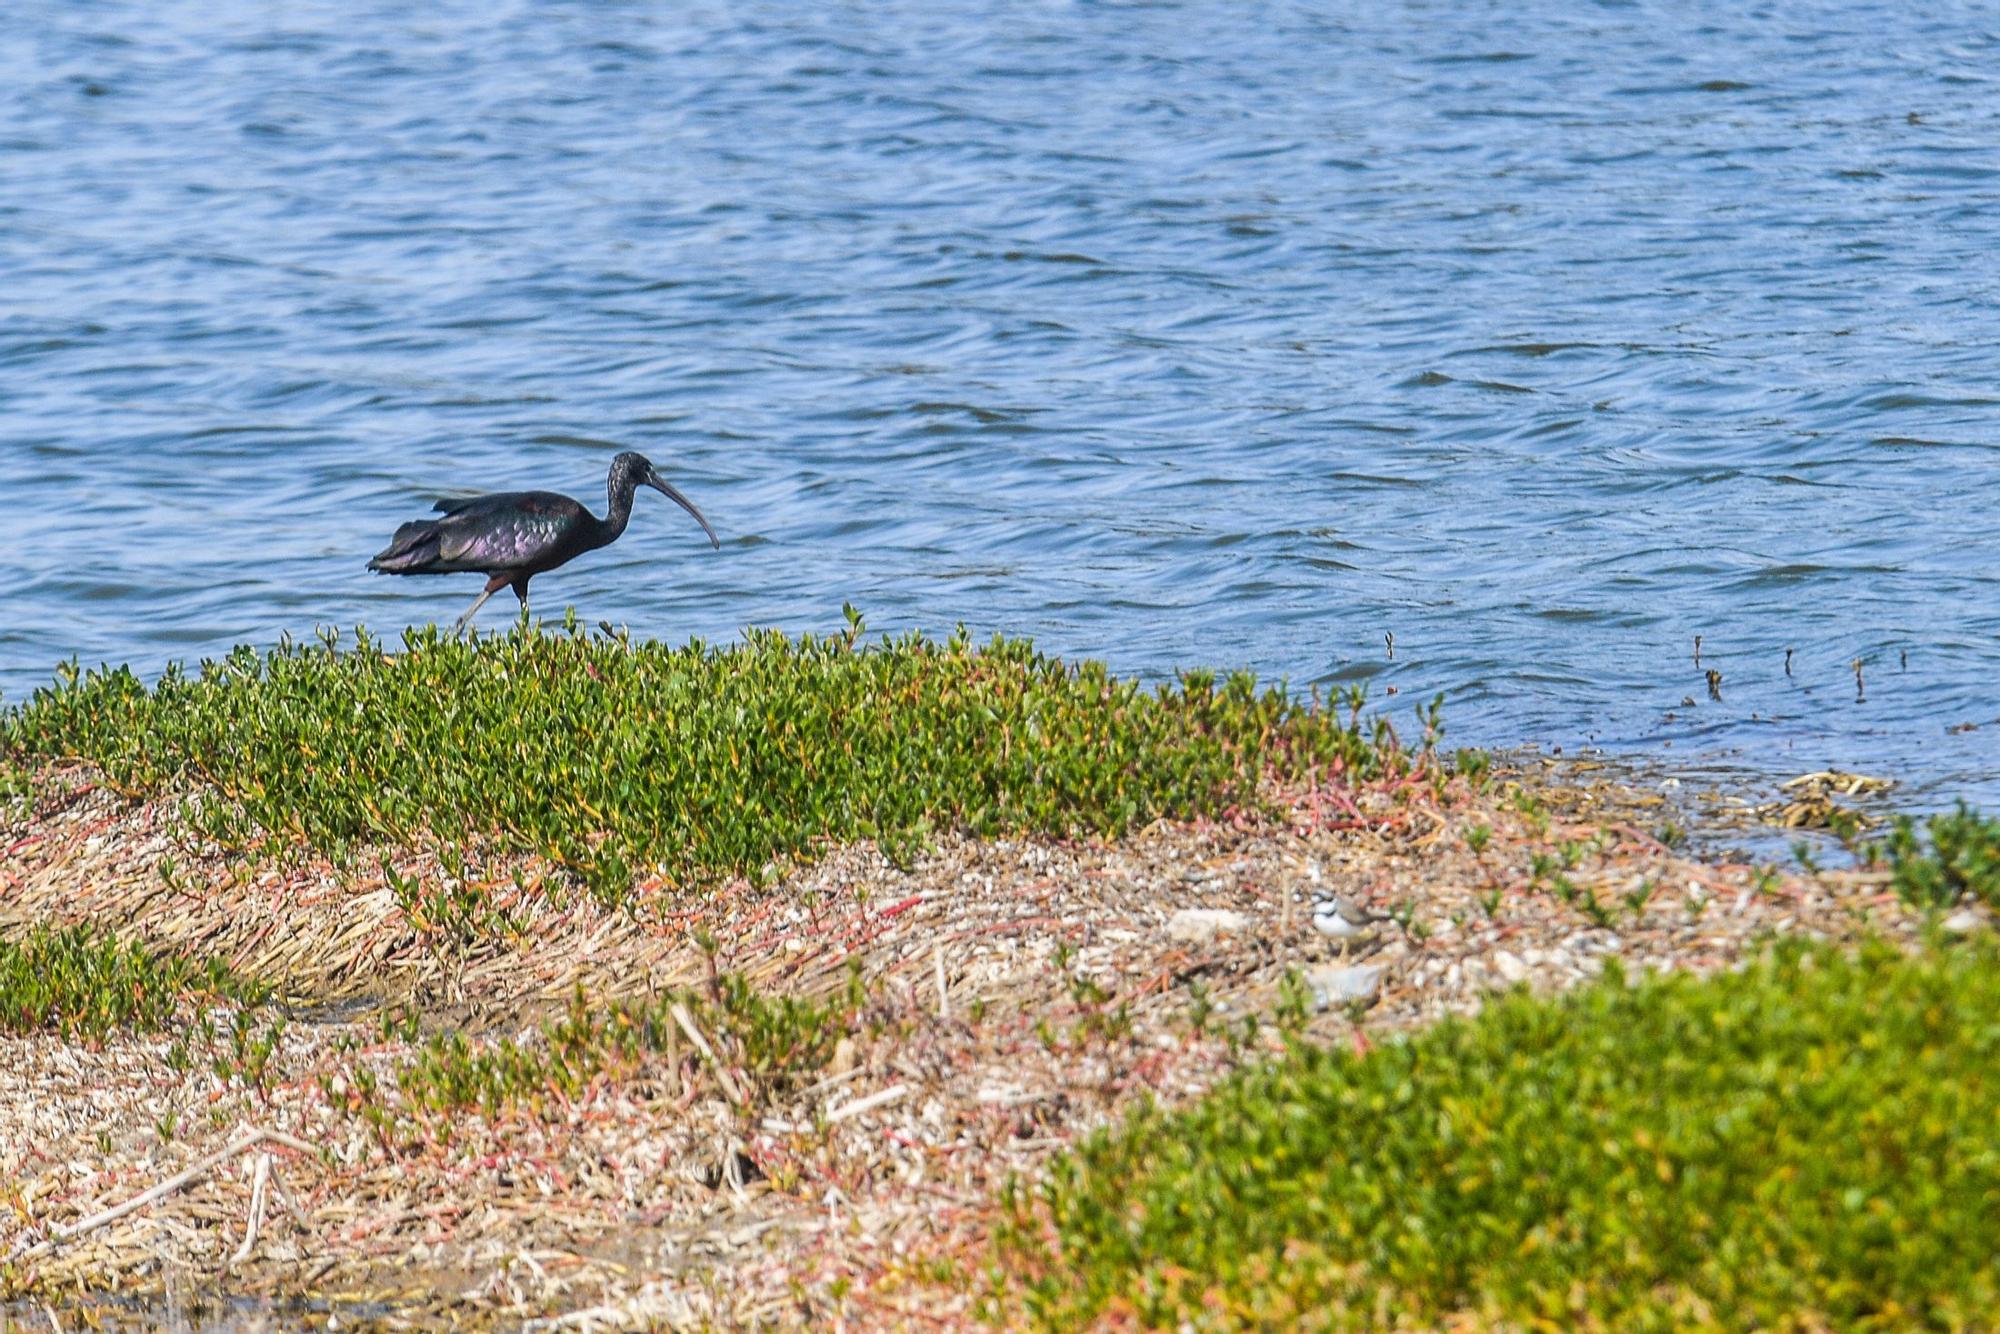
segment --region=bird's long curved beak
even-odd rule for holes
[[[647,478],[647,484],[656,489],[681,506],[697,521],[710,538],[713,548],[719,548],[719,540],[711,526],[695,505],[674,487],[653,471]]]

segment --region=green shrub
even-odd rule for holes
[[[770,864],[807,853],[817,841],[873,837],[899,849],[935,830],[1114,834],[1163,816],[1186,817],[1254,804],[1265,774],[1343,771],[1363,779],[1398,761],[1381,722],[1371,734],[1241,675],[1188,674],[1155,690],[1111,676],[1101,663],[1062,664],[1021,641],[905,638],[859,648],[853,634],[823,640],[756,631],[737,647],[675,647],[516,629],[506,636],[456,643],[430,628],[405,634],[401,653],[388,654],[362,636],[354,651],[287,645],[262,656],[246,647],[189,675],[174,667],[149,691],[128,668],[65,674],[0,720],[0,753],[18,764],[74,756],[99,765],[116,785],[145,793],[193,784],[222,799],[197,804],[198,831],[228,844],[311,845],[337,854],[361,842],[496,840],[503,849],[545,854],[614,898],[652,868],[679,885],[764,874]]]
[[[1789,944],[1742,972],[1698,980],[1679,974],[1629,987],[1615,974],[1564,999],[1503,998],[1473,1020],[1454,1020],[1363,1057],[1311,1048],[1237,1078],[1183,1113],[1142,1112],[1061,1162],[1038,1200],[1017,1199],[1002,1250],[1038,1323],[1059,1328],[1115,1313],[1156,1326],[1432,1326],[1458,1314],[1525,1328],[1963,1328],[1990,1323],[2000,1298],[2000,954],[1989,944],[1911,958],[1878,944],[1855,956]]]
[[[0,941],[0,1027],[21,1031],[50,1028],[66,1036],[100,1039],[113,1029],[160,1031],[174,1023],[181,1001],[191,996],[205,996],[244,1005],[262,1004],[269,996],[262,987],[234,976],[220,961],[197,962],[178,956],[155,956],[134,943],[120,943],[112,933],[83,926],[59,929],[37,928],[21,943]]]
[[[1926,907],[1947,907],[1969,896],[2000,909],[2000,819],[1984,817],[1961,802],[1953,813],[1928,818],[1921,838],[1911,817],[1900,817],[1883,845],[1897,891],[1907,902]]]
[[[0,817],[18,813],[25,813],[32,805],[35,798],[35,784],[30,774],[18,771],[0,763]]]

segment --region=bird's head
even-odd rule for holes
[[[719,548],[719,541],[712,527],[694,504],[663,478],[652,463],[640,453],[627,451],[615,456],[611,466],[611,489],[615,492],[626,486],[634,487],[642,485],[656,489],[681,506],[695,519],[710,538],[712,546]]]

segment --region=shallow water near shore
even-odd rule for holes
[[[647,497],[622,543],[537,582],[538,606],[664,638],[729,638],[746,624],[832,629],[850,600],[879,628],[1003,630],[1134,673],[1244,664],[1303,689],[1362,680],[1399,707],[1444,691],[1452,741],[1618,749],[1778,776],[1832,765],[1900,776],[1909,805],[2000,799],[2000,523],[1992,497],[1999,172],[1994,29],[1980,16],[1856,2],[1757,17],[1734,6],[1398,6],[1333,18],[1304,6],[1062,4],[993,17],[985,6],[290,5],[282,9],[29,2],[0,33],[0,491],[10,503],[0,558],[0,693],[19,701],[64,657],[159,666],[330,624],[386,630],[460,612],[476,580],[384,580],[361,569],[395,526],[446,493],[545,485],[597,503],[612,452],[641,448],[703,507],[725,539],[714,553],[677,509]]]

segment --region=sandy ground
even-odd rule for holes
[[[61,775],[35,811],[0,824],[0,936],[43,923],[94,921],[157,945],[223,959],[280,987],[285,1024],[258,1087],[229,1056],[229,1013],[189,1014],[185,1030],[75,1045],[44,1033],[0,1036],[0,1320],[238,1328],[483,1326],[580,1329],[842,1323],[854,1329],[969,1325],[988,1283],[996,1197],[1010,1176],[1032,1182],[1061,1148],[1146,1097],[1182,1101],[1297,1038],[1365,1048],[1517,985],[1555,991],[1594,976],[1615,956],[1631,968],[1726,968],[1774,933],[1910,935],[1917,926],[1875,875],[1786,870],[1674,850],[1656,836],[1673,811],[1648,787],[1526,768],[1487,781],[1285,793],[1289,820],[1153,827],[1120,842],[950,841],[903,868],[868,846],[841,847],[760,889],[739,883],[698,899],[645,893],[636,912],[576,900],[541,865],[469,858],[465,875],[511,922],[467,945],[407,914],[374,862],[243,865],[175,845],[172,806],[118,797],[79,771]],[[822,1070],[761,1073],[700,1027],[565,1096],[444,1117],[411,1108],[395,1081],[429,1033],[529,1040],[581,987],[593,1008],[738,971],[768,993],[832,996],[858,964],[870,999]],[[1314,902],[1335,891],[1388,917],[1352,941],[1331,941],[1314,926]],[[397,856],[398,874],[442,883],[434,857]],[[384,1011],[417,1021],[385,1035]]]

